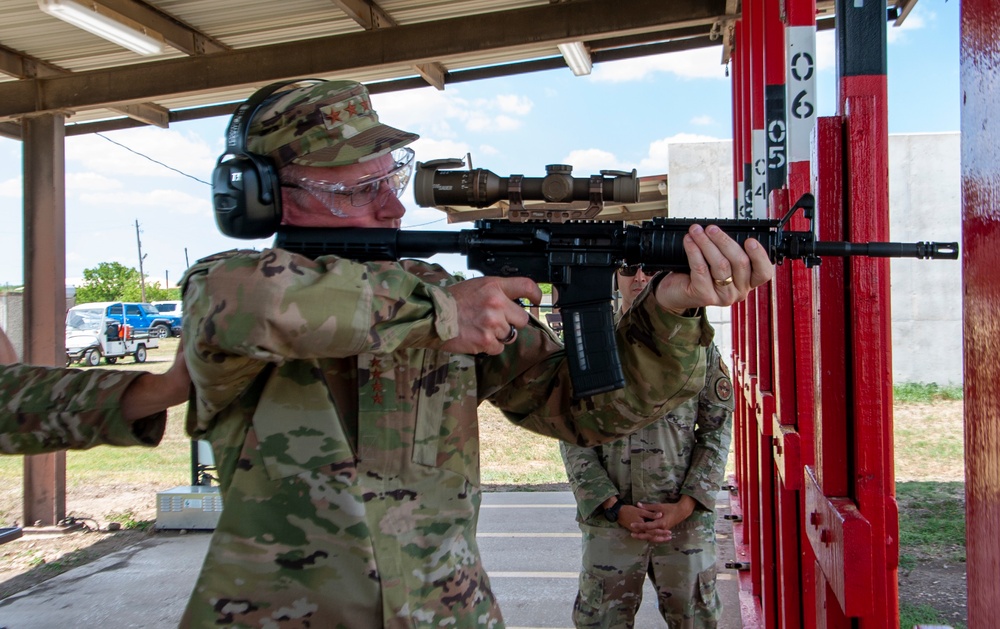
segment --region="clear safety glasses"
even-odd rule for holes
[[[400,198],[412,176],[414,165],[414,151],[409,148],[400,148],[391,153],[394,164],[387,173],[367,175],[351,183],[323,181],[304,177],[282,181],[282,187],[301,189],[327,207],[337,216],[343,213],[337,209],[337,202],[331,205],[330,201],[338,198],[350,201],[350,205],[355,208],[361,208],[377,202],[383,207],[390,196]]]

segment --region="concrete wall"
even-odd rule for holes
[[[962,310],[960,261],[891,260],[891,302],[893,345],[893,376],[895,382],[935,382],[939,384],[960,384],[962,380]],[[890,219],[890,239],[894,241],[961,241],[960,156],[960,137],[957,132],[941,134],[891,135],[889,139]],[[731,141],[673,144],[669,148],[669,204],[671,217],[731,218],[733,214],[733,195]],[[731,356],[731,328],[728,309],[711,308],[708,316],[717,329],[717,341],[725,356]]]
[[[23,330],[24,326],[23,315],[23,296],[21,292],[8,291],[0,293],[0,326],[10,339],[19,359],[23,357]]]
[[[940,384],[960,384],[963,380],[963,330],[961,261],[896,260],[891,261],[892,332],[893,336],[893,375],[896,382],[936,382]],[[961,241],[960,134],[890,135],[889,151],[890,203],[890,236],[894,241]]]
[[[10,339],[18,355],[19,359],[23,359],[24,355],[23,341],[25,324],[24,317],[24,294],[19,290],[14,291],[0,291],[0,327]],[[75,287],[66,286],[66,310],[75,305]]]

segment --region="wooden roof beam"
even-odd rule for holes
[[[396,27],[230,51],[207,56],[169,59],[68,75],[0,83],[0,121],[32,113],[63,110],[73,111],[235,87],[253,87],[274,81],[384,67],[393,64],[419,64],[456,58],[467,52],[512,49],[544,43],[558,43],[663,31],[666,24],[680,27],[714,23],[722,14],[725,0],[619,0],[613,3],[596,0],[579,1],[403,25]]]
[[[0,72],[19,79],[31,79],[71,75],[71,72],[53,64],[0,45]],[[138,103],[125,106],[111,106],[112,110],[144,123],[164,128],[168,126],[169,113],[167,109],[152,103]],[[15,123],[8,123],[18,127],[18,137],[20,137],[19,125]],[[0,133],[10,138],[10,131]]]
[[[161,34],[168,44],[186,54],[194,56],[217,53],[232,50],[229,46],[197,30],[174,17],[164,13],[139,0],[99,0],[100,4],[131,19],[148,28]]]
[[[365,29],[369,31],[381,28],[395,27],[399,24],[376,3],[370,0],[331,0],[342,10]],[[443,65],[437,62],[429,62],[413,65],[414,70],[430,85],[439,90],[445,90],[445,75],[447,71]]]

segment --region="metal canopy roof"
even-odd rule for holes
[[[732,21],[738,16],[739,0],[273,0],[78,0],[86,4],[98,3],[162,34],[169,45],[163,54],[144,57],[42,12],[36,0],[0,0],[0,134],[20,138],[20,117],[49,112],[63,112],[71,134],[148,124],[166,127],[170,122],[230,113],[234,104],[268,82],[301,77],[350,78],[366,82],[374,93],[432,85],[443,90],[450,83],[565,66],[558,43],[583,42],[596,62],[720,44],[720,63],[727,60]],[[832,1],[819,2],[820,17],[832,18]]]
[[[168,44],[162,54],[143,56],[41,11],[40,0],[0,0],[0,137],[21,138],[23,117],[59,112],[65,117],[67,136],[144,125],[166,127],[175,122],[228,114],[253,91],[271,82],[304,77],[357,79],[374,93],[432,86],[442,90],[455,83],[567,66],[557,45],[582,42],[594,63],[718,45],[720,64],[728,62],[735,19],[739,19],[740,0],[242,0],[75,0],[78,4],[113,11],[157,34]],[[643,196],[634,205],[606,207],[600,216],[626,215],[637,220],[663,214],[667,204],[663,176],[643,181]],[[485,210],[462,207],[443,207],[452,222],[506,214],[503,204]],[[817,24],[819,29],[833,28],[834,1],[817,0]],[[898,26],[917,0],[889,0]]]

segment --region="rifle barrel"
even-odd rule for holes
[[[876,242],[862,243],[827,241],[815,241],[813,245],[811,254],[821,256],[857,256],[928,259],[958,259],[958,243],[921,242],[904,243],[900,242]]]

